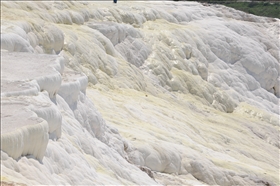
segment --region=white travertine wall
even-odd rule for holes
[[[279,19],[258,17],[218,5],[207,6],[194,2],[119,2],[115,4],[110,2],[16,2],[1,2],[1,103],[5,112],[1,113],[1,161],[2,173],[1,180],[31,185],[42,184],[94,184],[153,185],[157,184],[190,185],[277,185],[279,181],[278,169],[279,129]],[[138,168],[153,172],[154,180]]]

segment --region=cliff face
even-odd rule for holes
[[[206,6],[193,2],[119,2],[115,4],[109,2],[1,2],[1,108],[1,180],[7,183],[12,182],[29,185],[44,184],[96,184],[153,185],[160,184],[199,185],[203,184],[214,185],[279,185],[278,165],[279,137],[279,20],[254,16],[221,6]]]

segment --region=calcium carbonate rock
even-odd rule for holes
[[[121,6],[106,2],[1,2],[1,71],[1,126],[1,179],[29,185],[47,184],[88,185],[108,184],[115,185],[154,185],[158,184],[185,185],[279,185],[278,165],[279,99],[279,19],[258,17],[218,5],[205,5],[195,2],[122,2]]]
[[[15,159],[17,159],[25,155],[32,155],[36,158],[41,161],[43,159],[49,137],[48,130],[48,122],[45,120],[39,117],[33,112],[27,108],[28,102],[21,99],[1,98],[1,103],[3,111],[1,114],[1,121],[2,125],[1,130],[1,150],[5,152],[10,156]]]

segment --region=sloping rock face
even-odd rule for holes
[[[121,2],[115,4],[108,2],[1,2],[1,126],[1,180],[7,183],[11,182],[30,185],[46,184],[131,185],[169,185],[279,185],[279,82],[279,19],[258,17],[218,5],[205,6],[194,2]]]
[[[95,166],[107,166],[108,161],[115,162],[106,170],[114,169],[129,180],[123,183],[135,183],[142,184],[144,183],[155,184],[148,176],[135,166],[130,164],[124,159],[127,155],[124,150],[124,146],[125,141],[114,128],[107,126],[105,122],[93,104],[86,96],[86,90],[88,79],[84,74],[74,71],[64,67],[64,58],[60,56],[43,54],[36,54],[11,52],[1,52],[2,58],[1,66],[3,71],[1,79],[2,83],[1,103],[2,107],[1,118],[1,160],[5,177],[12,180],[22,182],[28,184],[52,184],[69,183],[73,184],[86,183],[105,183],[106,176],[100,178],[96,180],[98,176]],[[80,171],[88,168],[88,173],[80,175],[84,179],[69,180],[69,177],[61,178],[47,182],[40,180],[44,173],[49,176],[67,171],[73,168]],[[41,176],[28,179],[29,176],[40,170],[40,165],[44,172]],[[11,174],[8,172],[15,169],[20,172],[20,177],[14,180],[14,173]],[[145,178],[138,181],[129,173],[134,170],[136,175]],[[33,163],[26,173],[24,165],[29,162]],[[120,180],[112,178],[112,183],[122,183]],[[117,163],[115,158],[122,159],[121,163]],[[122,170],[119,169],[123,166],[127,166]],[[85,162],[80,162],[82,157]],[[73,153],[73,157],[69,154]],[[105,161],[102,163],[97,161]],[[108,159],[107,161],[101,159]],[[96,144],[99,143],[100,147]]]

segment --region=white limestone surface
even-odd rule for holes
[[[55,56],[47,55],[37,55],[26,53],[14,53],[4,52],[0,54],[3,61],[1,65],[3,73],[1,73],[1,86],[2,90],[1,95],[4,96],[35,95],[39,92],[44,90],[48,92],[51,98],[57,92],[60,86],[61,82],[61,75],[60,71],[65,67],[60,63],[64,63],[61,58]],[[21,59],[30,63],[23,65],[19,64]],[[17,72],[22,72],[23,73],[14,73]],[[40,63],[37,62],[40,61]]]
[[[116,4],[109,2],[22,2],[1,2],[1,56],[6,56],[1,61],[1,100],[5,100],[2,109],[13,111],[7,118],[1,113],[1,121],[5,121],[5,130],[17,128],[17,133],[8,132],[0,140],[11,139],[16,143],[21,135],[28,141],[34,138],[40,139],[25,146],[29,151],[9,147],[1,148],[1,181],[32,185],[44,184],[59,185],[63,184],[78,185],[217,185],[279,185],[279,19],[260,17],[248,14],[218,5],[207,5],[194,2],[130,2],[120,1]],[[11,105],[16,101],[23,109],[19,112]],[[40,132],[34,135],[25,131],[35,131],[31,126]],[[22,123],[12,121],[17,121],[24,114]],[[37,118],[35,122],[29,118]],[[43,143],[40,148],[37,143]]]
[[[21,53],[13,53],[3,52],[1,64],[5,73],[2,73],[2,85],[6,88],[2,90],[1,101],[2,108],[1,115],[1,162],[3,180],[7,180],[27,184],[80,184],[105,183],[137,183],[142,184],[144,183],[155,184],[147,175],[134,165],[130,165],[125,159],[127,155],[124,151],[124,141],[114,128],[107,126],[105,122],[92,104],[85,95],[87,84],[87,77],[82,73],[75,72],[69,69],[63,70],[62,56]],[[25,87],[21,86],[22,81],[27,82],[37,82],[36,87],[38,87],[36,94],[26,94]],[[68,169],[72,171],[79,176],[73,179],[67,176],[69,173]],[[46,180],[48,177],[52,177],[52,174],[57,174],[57,178]],[[112,175],[116,174],[117,178],[108,178],[107,174]],[[34,177],[34,172],[42,174]],[[81,171],[86,171],[84,174],[80,175]],[[15,88],[18,94],[14,94],[14,90]],[[56,74],[59,74],[58,81],[56,77]],[[137,180],[140,175],[143,179]],[[21,69],[19,64],[24,64]],[[16,85],[22,88],[18,89]],[[97,174],[101,168],[100,174]],[[17,167],[13,167],[14,163]]]
[[[44,156],[49,137],[48,132],[48,123],[44,120],[36,116],[36,114],[26,108],[27,102],[22,101],[18,100],[13,100],[1,99],[1,105],[2,103],[1,112],[1,149],[12,157],[12,158],[17,159],[23,155],[32,155],[40,160],[42,160]]]

